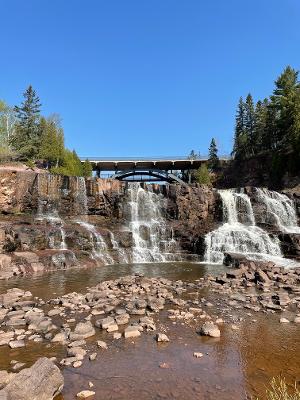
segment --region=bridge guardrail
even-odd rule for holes
[[[118,162],[127,161],[176,161],[185,160],[183,161],[192,160],[206,160],[209,158],[208,155],[204,155],[206,156],[199,156],[195,158],[191,158],[188,156],[167,156],[157,157],[159,156],[153,157],[80,157],[80,160],[83,161],[87,160],[92,161],[104,161],[102,162],[109,161],[114,161]],[[224,160],[230,160],[232,156],[226,155],[219,155],[219,159]]]

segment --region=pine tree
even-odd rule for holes
[[[244,157],[246,153],[247,142],[246,125],[246,115],[245,104],[242,97],[241,97],[238,104],[236,116],[235,132],[234,137],[234,144],[232,154],[236,159],[239,159]]]
[[[39,98],[36,94],[31,85],[30,85],[24,94],[24,100],[20,107],[15,105],[14,109],[17,119],[16,128],[14,133],[10,140],[13,147],[20,155],[24,159],[36,159],[39,152],[41,131],[39,130],[40,108],[41,106]]]
[[[286,149],[291,148],[292,144],[297,142],[300,136],[300,86],[298,80],[298,72],[289,66],[288,65],[275,82],[275,89],[271,98],[271,105],[274,111],[273,114],[276,120],[276,148],[281,149]]]
[[[218,151],[216,143],[214,138],[212,138],[209,149],[209,153],[208,166],[210,170],[214,172],[218,170],[220,162],[219,161],[218,155]]]
[[[245,123],[246,141],[246,156],[250,156],[255,154],[256,147],[255,138],[255,109],[253,99],[251,94],[249,93],[246,98],[245,107]]]

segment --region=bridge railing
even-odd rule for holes
[[[198,156],[194,158],[184,155],[186,156],[164,156],[158,157],[160,156],[150,157],[89,157],[80,157],[80,160],[83,161],[87,160],[92,161],[100,161],[98,162],[104,161],[102,162],[109,161],[116,161],[120,162],[125,161],[166,161],[187,160],[206,160],[209,158],[208,155]],[[228,155],[219,155],[219,159],[224,160],[230,160],[232,156]]]

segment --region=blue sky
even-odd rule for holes
[[[80,156],[121,156],[176,155],[187,154],[192,148],[205,154],[212,136],[216,138],[221,153],[231,152],[235,110],[239,97],[251,91],[256,100],[271,94],[274,80],[287,63],[300,70],[300,0],[211,0],[207,1],[195,0],[80,0],[65,1],[59,0],[2,0],[0,4],[1,14],[0,32],[1,36],[0,97],[11,104],[19,104],[25,88],[31,83],[43,102],[43,114],[58,113],[62,116],[67,146],[76,149]]]

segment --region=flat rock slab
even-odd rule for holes
[[[51,361],[47,358],[42,357],[32,367],[24,369],[19,373],[14,375],[8,384],[0,392],[0,399],[11,400],[51,400],[62,391],[64,379],[58,367]]]
[[[139,337],[141,334],[138,327],[134,326],[130,326],[126,328],[124,332],[124,337],[127,338],[132,338]]]

